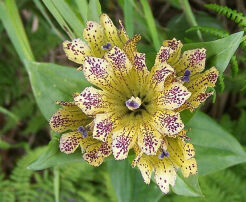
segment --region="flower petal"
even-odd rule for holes
[[[167,61],[168,61],[170,57],[173,52],[173,51],[170,47],[162,46],[161,47],[158,53],[157,54],[155,61],[155,65],[154,66],[162,65],[163,63],[167,63]]]
[[[159,111],[154,114],[154,119],[153,123],[156,129],[161,133],[167,135],[174,135],[178,133],[184,128],[184,123],[183,125],[182,121],[180,117],[180,114],[169,110],[162,110],[164,111]]]
[[[85,42],[80,39],[75,39],[71,41],[73,42],[68,41],[64,41],[63,44],[63,48],[68,59],[74,62],[79,64],[83,64],[85,56],[88,56],[93,55],[90,48],[89,47]]]
[[[98,113],[101,113],[108,109],[110,105],[104,92],[104,91],[96,89],[92,87],[86,87],[79,95],[74,98],[74,100],[76,104],[85,114],[90,115],[94,115]]]
[[[182,143],[179,142],[183,141],[178,138],[168,138],[168,151],[170,155],[170,160],[176,165],[181,168],[182,174],[183,172],[184,177],[188,177],[191,174],[196,174],[197,172],[197,164],[195,159],[193,158],[191,158],[187,159],[187,154],[186,147],[181,147]],[[191,153],[191,155],[194,155],[193,151],[187,153]]]
[[[108,42],[110,42],[113,46],[117,46],[122,48],[123,44],[118,34],[118,30],[117,29],[110,18],[106,14],[102,14],[100,17],[100,23],[102,26]]]
[[[154,89],[158,91],[162,91],[164,88],[164,83],[168,76],[172,75],[174,73],[174,69],[168,64],[164,62],[162,64],[154,66],[151,71],[149,76],[151,85],[152,85]]]
[[[218,77],[219,73],[219,71],[214,67],[213,67],[208,70],[207,70],[201,74],[199,74],[195,76],[191,77],[191,78],[190,82],[186,83],[185,84],[185,85],[190,92],[194,93],[199,91],[200,92],[204,92],[204,86],[210,87],[214,87]]]
[[[81,110],[80,108],[75,105],[76,104],[69,102],[71,103],[63,102],[62,102],[57,103],[63,105],[63,108],[58,109],[58,110],[51,118],[49,123],[52,130],[58,132],[63,132],[67,130],[72,130],[76,129],[80,126],[84,126],[88,124],[91,120],[91,118],[87,117]]]
[[[127,56],[124,51],[119,48],[120,47],[115,46],[108,52],[104,56],[108,63],[110,63],[113,69],[114,74],[115,74],[119,77],[124,77],[129,74],[130,70],[131,70],[132,66]]]
[[[168,193],[170,189],[169,186],[170,185],[174,186],[175,185],[176,177],[176,171],[174,166],[171,161],[167,158],[163,158],[163,159],[158,161],[158,163],[155,167],[155,178],[156,182],[160,188],[163,193],[166,194]]]
[[[145,123],[140,126],[140,131],[138,137],[138,144],[141,149],[145,154],[150,155],[155,155],[157,151],[160,146],[161,142],[161,134],[150,125]]]
[[[166,40],[163,42],[163,46],[165,46],[171,48],[173,51],[170,55],[169,59],[167,61],[168,64],[172,65],[174,64],[179,60],[182,47],[183,47],[183,45],[180,40],[176,40],[174,37],[172,40]]]
[[[190,97],[191,93],[187,90],[187,88],[182,85],[183,84],[176,82],[174,82],[169,85],[164,87],[164,91],[159,95],[157,103],[161,108],[168,109],[172,110],[177,108],[184,104],[186,100]]]
[[[175,70],[176,70],[178,75],[181,76],[183,76],[186,69],[187,69],[191,72],[191,76],[195,74],[203,71],[205,67],[206,53],[206,49],[202,48],[203,49],[199,49],[189,50],[184,52],[181,58],[174,66]]]
[[[82,139],[82,135],[78,132],[68,132],[70,133],[66,133],[62,135],[60,139],[60,143],[59,148],[60,146],[60,151],[65,153],[68,154],[73,153],[77,148],[79,146]]]
[[[107,42],[104,34],[103,27],[99,24],[97,22],[91,21],[87,21],[86,26],[83,32],[83,36],[84,38],[89,44],[95,55],[95,56],[100,57],[105,53],[105,50],[102,49],[102,46],[106,44]],[[92,56],[91,54],[90,56]]]
[[[113,116],[108,114],[97,114],[95,120],[94,119],[95,123],[93,133],[93,138],[97,139],[101,141],[105,142],[110,134],[111,134],[113,130],[116,126],[117,121],[115,117],[114,119]]]
[[[126,159],[129,151],[129,149],[131,149],[134,144],[136,140],[136,132],[134,128],[130,128],[124,127],[123,128],[117,131],[113,132],[113,139],[112,146],[114,158],[117,160],[121,160]]]
[[[123,49],[127,56],[133,65],[134,61],[134,54],[137,53],[137,43],[141,40],[141,36],[138,34],[135,35],[129,40],[125,43]]]
[[[149,161],[147,156],[143,155],[140,159],[137,164],[137,166],[139,169],[141,173],[145,183],[148,184],[149,184],[151,180],[151,176],[153,171],[153,167],[150,161]]]
[[[85,60],[83,71],[86,78],[89,82],[103,89],[112,89],[113,79],[113,74],[111,66],[110,66],[106,60],[100,58],[90,57],[86,57]]]
[[[184,145],[184,157],[186,160],[190,159],[195,156],[195,152],[194,147],[191,143],[187,143],[185,144]]]
[[[119,36],[122,42],[125,43],[129,40],[129,37],[125,29],[121,20],[119,20],[119,23],[121,28],[119,32]]]

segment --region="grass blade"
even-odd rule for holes
[[[76,3],[78,7],[79,11],[84,23],[85,24],[87,20],[88,10],[88,4],[87,0],[75,0]]]
[[[133,5],[132,0],[124,0],[124,6],[123,10],[124,14],[124,21],[126,28],[126,30],[129,36],[132,37],[134,33],[133,18]]]

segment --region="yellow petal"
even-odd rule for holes
[[[71,41],[73,42],[65,41],[63,43],[63,48],[65,53],[69,60],[73,61],[74,62],[79,64],[83,64],[85,56],[89,56],[93,55],[91,51],[91,50],[87,44],[80,39],[75,39]]]
[[[203,49],[199,49],[189,50],[184,52],[181,58],[174,66],[175,69],[178,75],[179,76],[183,76],[186,69],[190,70],[190,76],[203,71],[205,67],[206,53],[206,49],[202,48]]]
[[[58,110],[51,118],[49,123],[52,130],[56,131],[57,132],[62,132],[68,130],[74,130],[78,128],[80,126],[84,126],[88,124],[91,120],[91,118],[90,118],[83,113],[80,108],[75,105],[74,103],[60,102],[58,103],[64,106],[63,107],[63,108],[58,109]]]
[[[153,171],[153,166],[152,166],[150,161],[149,161],[148,157],[146,157],[145,155],[141,157],[137,164],[137,166],[139,169],[141,173],[145,183],[148,184],[149,184],[151,180],[151,176]]]
[[[102,57],[105,52],[105,50],[101,49],[103,48],[101,47],[107,43],[106,39],[104,35],[103,27],[97,23],[93,21],[87,21],[86,26],[83,32],[83,36],[84,38],[89,44],[96,57]],[[89,55],[92,56],[94,55]]]
[[[98,113],[101,113],[108,110],[110,104],[107,100],[107,98],[104,92],[104,91],[96,89],[92,87],[86,87],[79,95],[74,98],[74,100],[76,104],[85,114],[90,115],[94,115]]]
[[[133,65],[134,61],[134,56],[136,52],[137,54],[137,43],[141,40],[141,36],[138,34],[137,34],[132,37],[134,38],[132,38],[125,43],[123,48],[124,52],[128,55],[127,56]]]
[[[145,154],[150,155],[155,155],[157,151],[160,146],[161,142],[161,134],[154,128],[149,124],[145,123],[140,126],[140,131],[138,135],[138,144],[141,149]]]
[[[164,83],[168,76],[172,75],[174,73],[174,69],[168,64],[164,62],[160,64],[153,67],[151,70],[149,77],[150,83],[155,90],[158,91],[162,91],[164,88]]]
[[[115,116],[114,118],[113,115],[107,114],[97,114],[95,119],[95,123],[93,131],[93,138],[97,139],[104,142],[106,141],[109,135],[112,135],[112,132],[115,127],[116,127],[118,121]]]
[[[119,23],[121,28],[119,32],[119,36],[122,42],[125,43],[129,40],[129,37],[125,29],[121,20],[119,20]]]
[[[122,48],[123,44],[118,34],[118,30],[117,29],[110,18],[106,14],[102,14],[100,17],[100,23],[102,26],[108,42],[110,42],[112,46],[117,46],[121,48]]]
[[[161,47],[158,53],[157,54],[155,61],[155,66],[162,65],[163,63],[167,63],[170,57],[173,52],[173,51],[170,47],[162,46]]]
[[[116,74],[119,79],[124,79],[129,73],[132,67],[132,66],[127,56],[124,51],[119,48],[120,47],[115,46],[108,52],[104,56],[108,63],[112,66],[114,74]]]
[[[176,177],[176,173],[175,168],[171,161],[167,158],[163,158],[163,159],[158,161],[158,164],[155,164],[155,178],[156,182],[163,193],[166,194],[168,193],[170,189],[169,186],[170,185],[174,186],[175,185]]]
[[[178,138],[169,138],[168,141],[168,151],[170,155],[169,156],[170,160],[176,165],[181,168],[182,174],[183,172],[184,177],[188,177],[191,174],[196,174],[197,172],[197,164],[195,159],[193,158],[191,158],[187,159],[187,151],[185,151],[186,147],[182,147],[180,143],[181,140]],[[192,151],[191,155],[195,154]]]
[[[190,97],[191,93],[187,90],[187,88],[182,85],[183,84],[176,82],[174,82],[169,85],[164,87],[164,91],[159,95],[157,103],[160,107],[161,108],[168,109],[172,110],[177,108],[184,104],[186,100]]]
[[[113,76],[112,68],[110,65],[106,60],[100,58],[90,57],[86,57],[85,60],[83,71],[86,78],[89,82],[99,87],[99,88],[111,90],[113,87],[113,81],[114,83]]]
[[[184,146],[184,156],[186,160],[190,159],[195,156],[195,152],[194,147],[191,143],[186,143]]]
[[[65,153],[68,154],[73,153],[77,148],[79,146],[82,139],[82,135],[78,132],[68,132],[70,133],[66,133],[62,135],[60,139],[60,143],[59,148],[60,146],[60,151]]]
[[[122,160],[126,158],[127,158],[129,150],[130,149],[132,148],[136,140],[137,135],[136,134],[136,130],[133,128],[124,127],[114,132],[113,133],[113,139],[112,146],[114,158],[117,160]]]
[[[182,47],[183,47],[183,45],[180,40],[176,40],[174,37],[172,40],[166,40],[163,42],[163,46],[171,48],[173,51],[170,55],[170,56],[167,61],[168,64],[172,65],[174,64],[179,60]]]
[[[160,133],[168,135],[174,135],[178,133],[184,128],[184,124],[183,124],[179,113],[168,110],[162,110],[164,111],[159,111],[154,114],[154,118],[153,123],[155,127]]]

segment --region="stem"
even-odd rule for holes
[[[198,26],[197,22],[196,21],[195,17],[192,11],[188,0],[179,0],[179,2],[185,14],[186,18],[188,22],[191,26]],[[202,41],[203,41],[201,32],[199,31],[201,30],[197,30],[197,34],[201,42]]]
[[[58,167],[54,167],[53,174],[54,172],[54,188],[55,202],[59,202],[59,197],[60,193],[59,195],[60,187],[60,182],[59,175],[59,171]]]

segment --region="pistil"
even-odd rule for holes
[[[142,103],[140,98],[138,97],[133,97],[133,95],[130,99],[125,102],[125,104],[129,110],[133,111],[137,109],[141,106]]]

